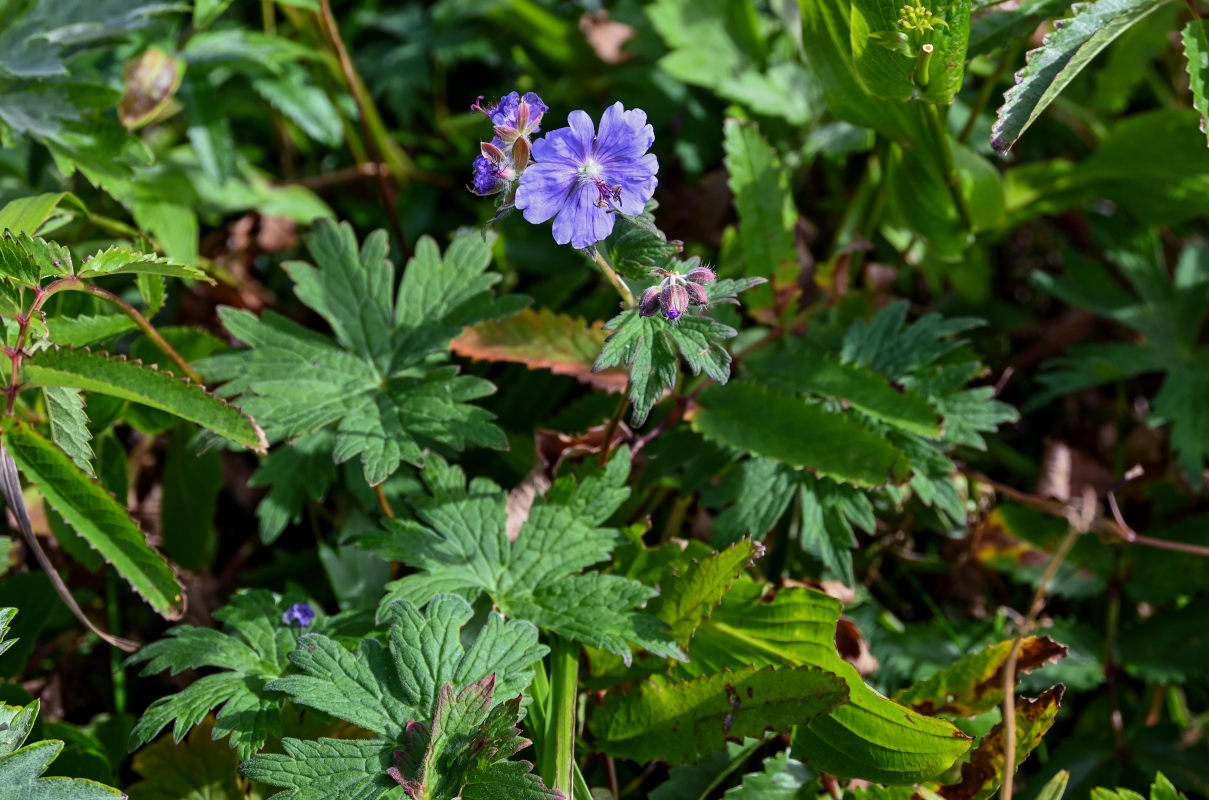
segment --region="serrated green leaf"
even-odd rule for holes
[[[38,778],[63,749],[63,741],[47,740],[29,745],[7,755],[0,756],[0,800],[111,800],[123,798],[123,792],[90,780],[71,778]]]
[[[631,424],[637,426],[644,423],[652,408],[662,397],[665,391],[674,384],[676,376],[676,357],[666,341],[660,320],[654,317],[641,318],[635,310],[628,310],[606,323],[605,330],[611,334],[593,365],[593,372],[623,365],[630,367],[629,398],[632,405]]]
[[[628,693],[609,693],[602,707],[592,715],[590,725],[602,750],[612,755],[644,761],[660,759],[676,765],[720,748],[728,737],[760,736],[767,730],[784,731],[793,725],[803,725],[847,702],[848,690],[843,679],[825,670],[807,666],[761,667],[752,665],[727,672],[703,675],[684,681],[672,681],[656,675]]]
[[[1010,640],[988,646],[977,652],[960,659],[924,681],[920,681],[894,695],[895,702],[925,714],[973,717],[996,708],[1003,702],[1003,671],[1014,642]],[[1015,669],[1018,677],[1063,657],[1068,649],[1047,637],[1025,637],[1021,642]]]
[[[173,739],[178,742],[215,709],[219,709],[212,735],[214,739],[230,736],[230,745],[245,758],[261,748],[270,735],[280,737],[282,728],[280,712],[281,695],[263,688],[267,682],[282,675],[288,668],[287,654],[296,646],[298,629],[282,622],[282,613],[290,602],[262,589],[238,591],[213,617],[223,625],[223,630],[182,625],[170,629],[167,637],[151,643],[127,660],[127,664],[146,663],[142,675],[169,670],[174,674],[186,669],[214,667],[225,671],[200,677],[181,692],[158,698],[148,707],[129,735],[132,750],[154,739],[167,724],[173,723]]]
[[[910,466],[907,457],[886,440],[863,425],[851,415],[826,411],[821,407],[754,381],[746,380],[725,386],[707,388],[698,398],[699,407],[692,419],[693,428],[708,439],[746,452],[766,456],[789,466],[804,467],[838,481],[869,487],[902,482],[909,476]]]
[[[376,740],[354,740],[321,738],[313,742],[286,737],[281,742],[284,753],[259,754],[240,765],[240,773],[255,781],[285,789],[273,796],[277,800],[317,800],[324,797],[338,797],[344,800],[376,800],[397,784],[386,774],[392,763],[392,744]]]
[[[1209,116],[1209,28],[1204,20],[1190,20],[1182,30],[1182,39],[1194,106],[1201,116],[1203,132],[1205,128],[1205,121]]]
[[[178,619],[183,612],[182,590],[171,568],[147,542],[144,535],[121,505],[97,483],[80,471],[67,454],[25,424],[11,417],[5,417],[0,423],[5,447],[27,479],[37,487],[47,501],[159,614],[167,619]]]
[[[653,204],[648,204],[649,208],[640,215],[632,217],[616,212],[614,229],[604,243],[602,249],[607,255],[608,262],[615,271],[626,277],[640,279],[648,278],[651,268],[664,268],[682,249],[682,244],[677,241],[668,242],[666,235],[654,224]]]
[[[124,314],[98,314],[73,317],[53,316],[46,321],[50,341],[58,345],[82,347],[113,338],[136,329],[137,325],[132,319]]]
[[[787,750],[765,760],[763,771],[744,775],[741,785],[728,790],[724,796],[728,800],[795,800],[801,796],[803,789],[815,779],[813,773],[800,762],[790,757]]]
[[[248,415],[209,393],[202,387],[135,362],[104,353],[55,347],[39,351],[23,359],[21,369],[22,379],[34,385],[71,387],[106,394],[135,402],[179,416],[251,449],[263,451],[265,447],[264,435]]]
[[[296,703],[323,710],[389,739],[306,742],[288,738],[282,741],[285,754],[258,754],[240,768],[247,777],[291,790],[277,797],[293,798],[312,797],[320,787],[325,795],[374,799],[394,784],[386,773],[425,760],[426,774],[441,785],[468,786],[475,774],[489,782],[494,775],[532,790],[535,782],[525,762],[501,762],[523,745],[515,730],[521,693],[533,677],[532,664],[546,654],[535,627],[521,620],[507,621],[492,612],[475,639],[464,648],[459,631],[474,615],[470,605],[454,595],[437,595],[423,612],[404,600],[390,610],[389,649],[375,639],[363,638],[355,655],[325,635],[307,633],[289,659],[301,672],[272,681],[266,688],[286,692]],[[392,750],[405,739],[408,764],[392,758]],[[410,771],[395,778],[400,782],[414,778]],[[466,789],[460,795],[467,798],[480,796]],[[496,695],[510,699],[503,704]]]
[[[856,670],[839,656],[835,646],[835,633],[842,606],[837,600],[812,589],[784,588],[772,595],[764,585],[740,579],[693,637],[691,661],[676,667],[675,676],[709,674],[750,665],[815,665],[842,677],[848,683],[849,703],[797,730],[792,756],[820,771],[889,784],[907,784],[928,780],[949,768],[970,746],[970,741],[948,722],[913,712],[867,687]]]
[[[467,485],[463,471],[434,457],[428,461],[422,475],[432,495],[409,498],[419,521],[386,520],[389,537],[376,537],[371,545],[384,558],[404,561],[418,571],[391,584],[378,610],[381,618],[398,598],[422,604],[439,592],[452,592],[471,599],[485,592],[505,615],[530,621],[570,639],[620,655],[629,663],[633,646],[667,657],[684,657],[658,620],[633,610],[655,593],[642,583],[585,569],[608,559],[620,536],[614,528],[599,527],[628,496],[629,450],[623,446],[615,451],[606,467],[577,485],[572,477],[562,479],[536,501],[514,541],[508,539],[506,493],[486,479],[474,479]]]
[[[739,234],[744,256],[743,275],[768,277],[776,289],[797,280],[799,269],[794,241],[794,231],[797,215],[789,189],[787,172],[782,169],[776,154],[754,125],[729,118],[724,125],[724,146],[731,190],[735,196],[735,205],[740,219]],[[761,305],[768,305],[772,295],[765,290]]]
[[[926,396],[894,385],[884,377],[859,364],[843,362],[823,351],[808,345],[769,351],[767,356],[748,361],[748,366],[758,374],[790,390],[844,401],[861,412],[922,436],[939,437],[941,430],[941,419],[938,411]]]
[[[288,693],[295,702],[318,709],[371,731],[400,740],[409,721],[431,718],[436,710],[440,688],[448,683],[459,690],[494,673],[500,694],[510,697],[520,693],[533,678],[532,664],[547,651],[537,642],[537,629],[522,620],[505,621],[494,613],[466,651],[459,642],[459,629],[472,618],[470,604],[455,595],[441,594],[433,598],[423,613],[408,600],[392,604],[387,614],[390,621],[390,649],[374,639],[363,639],[355,655],[330,638],[319,634],[305,634],[289,659],[303,674],[287,675],[267,685],[265,689]]]
[[[78,276],[83,279],[120,274],[150,274],[204,280],[214,284],[213,279],[197,268],[176,262],[171,259],[116,246],[94,254],[79,267]]]
[[[10,230],[36,235],[38,231],[52,216],[62,203],[67,201],[79,211],[87,213],[87,208],[77,196],[70,192],[58,192],[34,195],[10,200],[0,211],[0,230]]]
[[[66,387],[48,386],[43,388],[47,414],[52,440],[74,461],[76,465],[90,477],[96,478],[96,474],[91,464],[94,454],[89,443],[92,437],[88,429],[88,419],[84,412],[84,400],[80,391]]]
[[[336,335],[336,341],[269,312],[259,319],[247,312],[223,309],[219,312],[230,333],[251,347],[206,359],[197,366],[212,379],[230,381],[219,390],[225,396],[241,395],[241,405],[263,425],[271,441],[301,436],[336,423],[333,457],[339,463],[359,456],[367,482],[377,486],[404,463],[422,464],[424,448],[435,442],[459,450],[470,444],[505,448],[508,442],[487,411],[466,402],[494,392],[494,386],[479,378],[457,375],[457,367],[443,366],[435,358],[467,324],[512,315],[528,301],[512,296],[494,300],[491,289],[500,276],[486,273],[490,254],[477,235],[456,238],[442,258],[433,240],[422,236],[401,284],[394,308],[388,299],[394,272],[386,258],[386,233],[371,234],[359,251],[351,227],[320,219],[306,242],[317,265],[294,261],[287,265],[300,298],[328,321]]]
[[[563,797],[562,793],[547,789],[539,777],[531,773],[532,763],[508,759],[529,744],[516,726],[519,718],[520,696],[496,704],[494,678],[489,676],[456,692],[450,684],[442,686],[430,732],[409,731],[409,747],[405,757],[396,754],[396,766],[388,771],[411,797],[459,797],[465,800],[492,800],[496,797],[523,800],[549,800]],[[426,750],[415,752],[425,738]]]
[[[668,624],[672,638],[687,652],[693,633],[719,603],[738,575],[756,559],[763,555],[763,546],[750,540],[740,540],[724,550],[695,561],[668,583],[658,600],[652,606],[652,611],[657,618]]]
[[[1041,47],[1028,53],[1026,66],[1016,74],[1015,84],[1006,94],[992,130],[991,145],[999,153],[1006,152],[1057,96],[1096,55],[1128,28],[1160,7],[1166,0],[1094,0],[1073,6],[1074,15],[1056,23],[1056,29],[1045,37]]]

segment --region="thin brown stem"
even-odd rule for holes
[[[347,85],[358,108],[360,125],[366,148],[374,162],[382,162],[384,159],[371,129],[369,101],[365,96],[364,86],[344,44],[331,8],[330,0],[320,0],[320,9],[318,13],[321,23],[334,49]],[[404,253],[408,252],[408,246],[396,205],[396,195],[385,171],[378,169],[376,173],[379,190],[396,236]]]
[[[99,628],[85,615],[38,541],[33,531],[31,521],[22,495],[16,466],[10,455],[0,445],[0,489],[28,545],[49,579],[55,591],[76,618],[87,628],[108,644],[125,652],[132,653],[140,649],[138,643],[112,635]]]
[[[385,494],[381,484],[379,484],[373,487],[380,506],[385,516],[392,519],[396,516]]]
[[[67,287],[90,294],[106,301],[120,309],[135,322],[136,326],[182,371],[185,377],[198,384],[204,383],[201,376],[163,337],[155,327],[133,306],[111,292],[90,284],[82,282],[78,285]]]
[[[1080,535],[1090,530],[1095,512],[1095,493],[1087,486],[1077,512],[1074,506],[1067,505],[1068,530],[1049,562],[1034,593],[1027,615],[1020,625],[1011,647],[1003,672],[1003,719],[1005,739],[1004,750],[1004,776],[1000,788],[1000,800],[1011,800],[1016,763],[1016,734],[1015,691],[1018,656],[1024,637],[1032,631],[1048,597],[1049,588],[1059,569]]]
[[[619,402],[606,427],[604,434],[599,460],[599,464],[603,466],[608,460],[611,444],[625,411],[629,404],[628,394],[623,391]]]

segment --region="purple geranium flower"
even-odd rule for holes
[[[658,163],[655,156],[646,152],[654,140],[653,127],[646,122],[646,113],[639,109],[628,110],[619,101],[605,111],[597,134],[589,116],[582,110],[572,111],[568,118],[569,127],[553,131],[534,143],[532,154],[535,161],[521,175],[514,203],[531,223],[542,223],[554,217],[553,234],[559,244],[571,243],[574,248],[586,248],[607,237],[613,229],[613,210],[629,215],[640,214],[656,188]]]
[[[282,624],[289,624],[292,622],[297,622],[303,627],[307,626],[315,619],[315,614],[308,603],[298,603],[293,605],[282,615]]]
[[[548,107],[534,92],[527,92],[522,99],[517,92],[513,91],[502,98],[496,107],[488,113],[494,125],[517,130],[520,135],[528,135],[540,131],[540,122]],[[518,114],[522,102],[527,106],[527,114]]]

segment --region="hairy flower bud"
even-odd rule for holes
[[[676,320],[682,315],[689,305],[689,295],[683,285],[670,284],[661,291],[659,298],[659,303],[667,319]]]
[[[695,305],[706,305],[708,302],[708,295],[706,290],[701,284],[689,282],[684,287],[688,295],[690,302]]]
[[[492,143],[488,142],[481,142],[480,147],[482,155],[494,164],[498,164],[504,161],[505,156],[501,149]]]
[[[524,170],[525,166],[529,163],[531,148],[531,143],[526,137],[520,136],[515,140],[512,150],[512,161],[518,173]]]
[[[639,315],[645,317],[654,315],[659,306],[660,294],[660,290],[658,286],[651,286],[644,291],[639,302]]]
[[[706,267],[698,266],[689,271],[684,277],[690,282],[702,285],[707,285],[715,280],[716,275],[713,271]]]

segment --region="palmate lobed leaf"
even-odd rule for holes
[[[285,625],[280,617],[290,602],[262,589],[238,591],[213,617],[223,625],[223,630],[182,625],[170,630],[167,637],[150,644],[128,659],[127,664],[147,663],[141,674],[211,667],[224,671],[202,677],[180,692],[157,699],[148,707],[129,735],[131,750],[153,740],[167,724],[173,723],[173,737],[178,743],[192,727],[202,722],[214,710],[219,708],[212,734],[214,739],[230,736],[230,745],[246,758],[264,745],[270,735],[281,736],[280,694],[264,689],[267,682],[282,675],[288,668],[287,654],[297,645],[297,627]]]
[[[436,796],[477,797],[469,787],[482,778],[490,785],[497,776],[534,791],[541,786],[526,763],[506,760],[522,746],[515,727],[523,691],[533,677],[532,665],[546,654],[535,627],[521,620],[506,621],[492,613],[474,638],[464,646],[460,630],[474,615],[469,603],[451,594],[436,595],[423,611],[405,600],[390,609],[389,647],[372,638],[363,638],[355,654],[323,634],[305,634],[288,658],[299,671],[269,683],[266,690],[284,692],[296,703],[320,710],[379,734],[374,740],[282,739],[283,754],[259,754],[240,766],[244,776],[287,790],[275,796],[283,799],[334,796],[373,800],[397,785],[387,773],[393,767],[403,781],[416,780],[416,765],[425,764],[428,771],[418,777],[451,789]],[[546,797],[539,793],[519,796]]]
[[[198,365],[211,379],[228,381],[219,391],[225,396],[241,396],[241,404],[260,421],[271,441],[298,437],[335,424],[334,457],[337,463],[359,457],[368,483],[377,486],[404,463],[423,464],[423,449],[434,442],[459,450],[470,444],[502,448],[508,443],[488,412],[466,402],[493,393],[494,387],[483,379],[457,375],[457,367],[436,365],[430,356],[443,351],[467,324],[512,316],[528,302],[520,297],[493,298],[491,288],[500,277],[486,271],[490,258],[488,247],[477,235],[456,238],[443,257],[430,237],[420,238],[392,305],[389,296],[394,270],[387,258],[387,236],[381,231],[368,236],[360,249],[350,226],[319,218],[305,241],[316,264],[292,262],[286,265],[301,300],[322,316],[332,328],[334,339],[267,311],[260,319],[247,312],[224,308],[219,312],[228,330],[250,348],[209,358]]]
[[[467,484],[463,471],[431,456],[422,475],[431,495],[410,498],[419,521],[386,520],[387,533],[361,537],[357,543],[386,559],[402,561],[418,571],[388,585],[388,591],[378,610],[381,618],[399,598],[423,605],[439,592],[452,592],[472,599],[485,592],[503,614],[525,620],[571,639],[621,656],[629,663],[633,646],[667,657],[684,657],[659,620],[633,610],[656,593],[644,584],[615,575],[602,574],[587,568],[607,560],[613,548],[624,541],[615,529],[600,526],[628,496],[629,450],[623,446],[613,453],[605,468],[577,483],[572,477],[561,478],[542,498],[537,498],[514,542],[507,537],[507,494],[492,482],[479,478]]]

